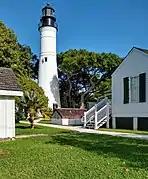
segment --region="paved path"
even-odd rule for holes
[[[57,128],[69,130],[76,131],[83,133],[88,133],[101,134],[106,135],[117,136],[122,137],[135,138],[148,140],[148,135],[137,134],[125,133],[116,132],[102,131],[90,129],[85,129],[81,127],[69,126],[56,125],[52,124],[48,124],[36,123],[35,125],[47,127]],[[29,124],[29,122],[27,121],[20,121],[20,123],[25,124]]]

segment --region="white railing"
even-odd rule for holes
[[[90,121],[95,121],[95,127],[93,128],[97,129],[99,125],[102,121],[102,120],[107,119],[109,120],[109,107],[108,98],[106,97],[98,103],[86,112],[84,114],[84,129]]]
[[[95,106],[94,106],[86,112],[84,112],[84,127],[86,127],[87,123],[91,121],[92,120],[93,120],[95,113]]]
[[[97,129],[102,126],[100,125],[102,124],[103,125],[105,120],[106,123],[107,121],[107,128],[109,128],[109,103],[107,102],[99,111],[95,111],[95,127],[93,128]]]

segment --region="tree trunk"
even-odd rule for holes
[[[93,83],[92,78],[93,80],[93,76],[90,80],[90,83],[91,85],[89,89],[84,92],[81,96],[81,107],[80,108],[84,109],[85,107],[84,103],[85,101],[85,96],[86,96],[93,90],[95,86],[100,84],[105,78],[107,76],[103,75],[105,76],[101,76],[103,77],[101,78],[100,79],[97,83]]]
[[[31,124],[31,129],[34,129],[34,115],[30,113],[29,112],[29,116],[28,119]]]
[[[85,105],[84,102],[82,102],[80,108],[81,109],[85,109]]]
[[[91,92],[95,85],[92,81],[93,77],[91,80],[90,78],[90,84],[91,84],[90,88],[81,95],[81,107],[79,108],[84,109],[85,107],[85,102],[84,104],[85,99],[85,95],[86,95]]]
[[[69,100],[69,107],[73,107],[71,106],[72,102],[71,97],[72,83],[71,85],[70,77],[68,78],[69,86],[68,98]]]

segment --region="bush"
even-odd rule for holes
[[[29,110],[33,110],[37,112],[38,109],[40,109],[42,114],[43,114],[43,117],[46,118],[46,119],[51,117],[52,113],[52,109],[48,108],[48,98],[46,97],[42,88],[38,86],[38,85],[36,82],[29,78],[23,77],[22,76],[19,80],[20,85],[21,84],[23,91],[23,97],[19,98],[20,97],[16,97],[16,122],[20,122],[18,121],[28,117],[27,116],[29,111]]]

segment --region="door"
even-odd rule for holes
[[[6,138],[6,108],[5,110],[6,106],[6,101],[4,97],[2,96],[0,96],[0,138]]]

